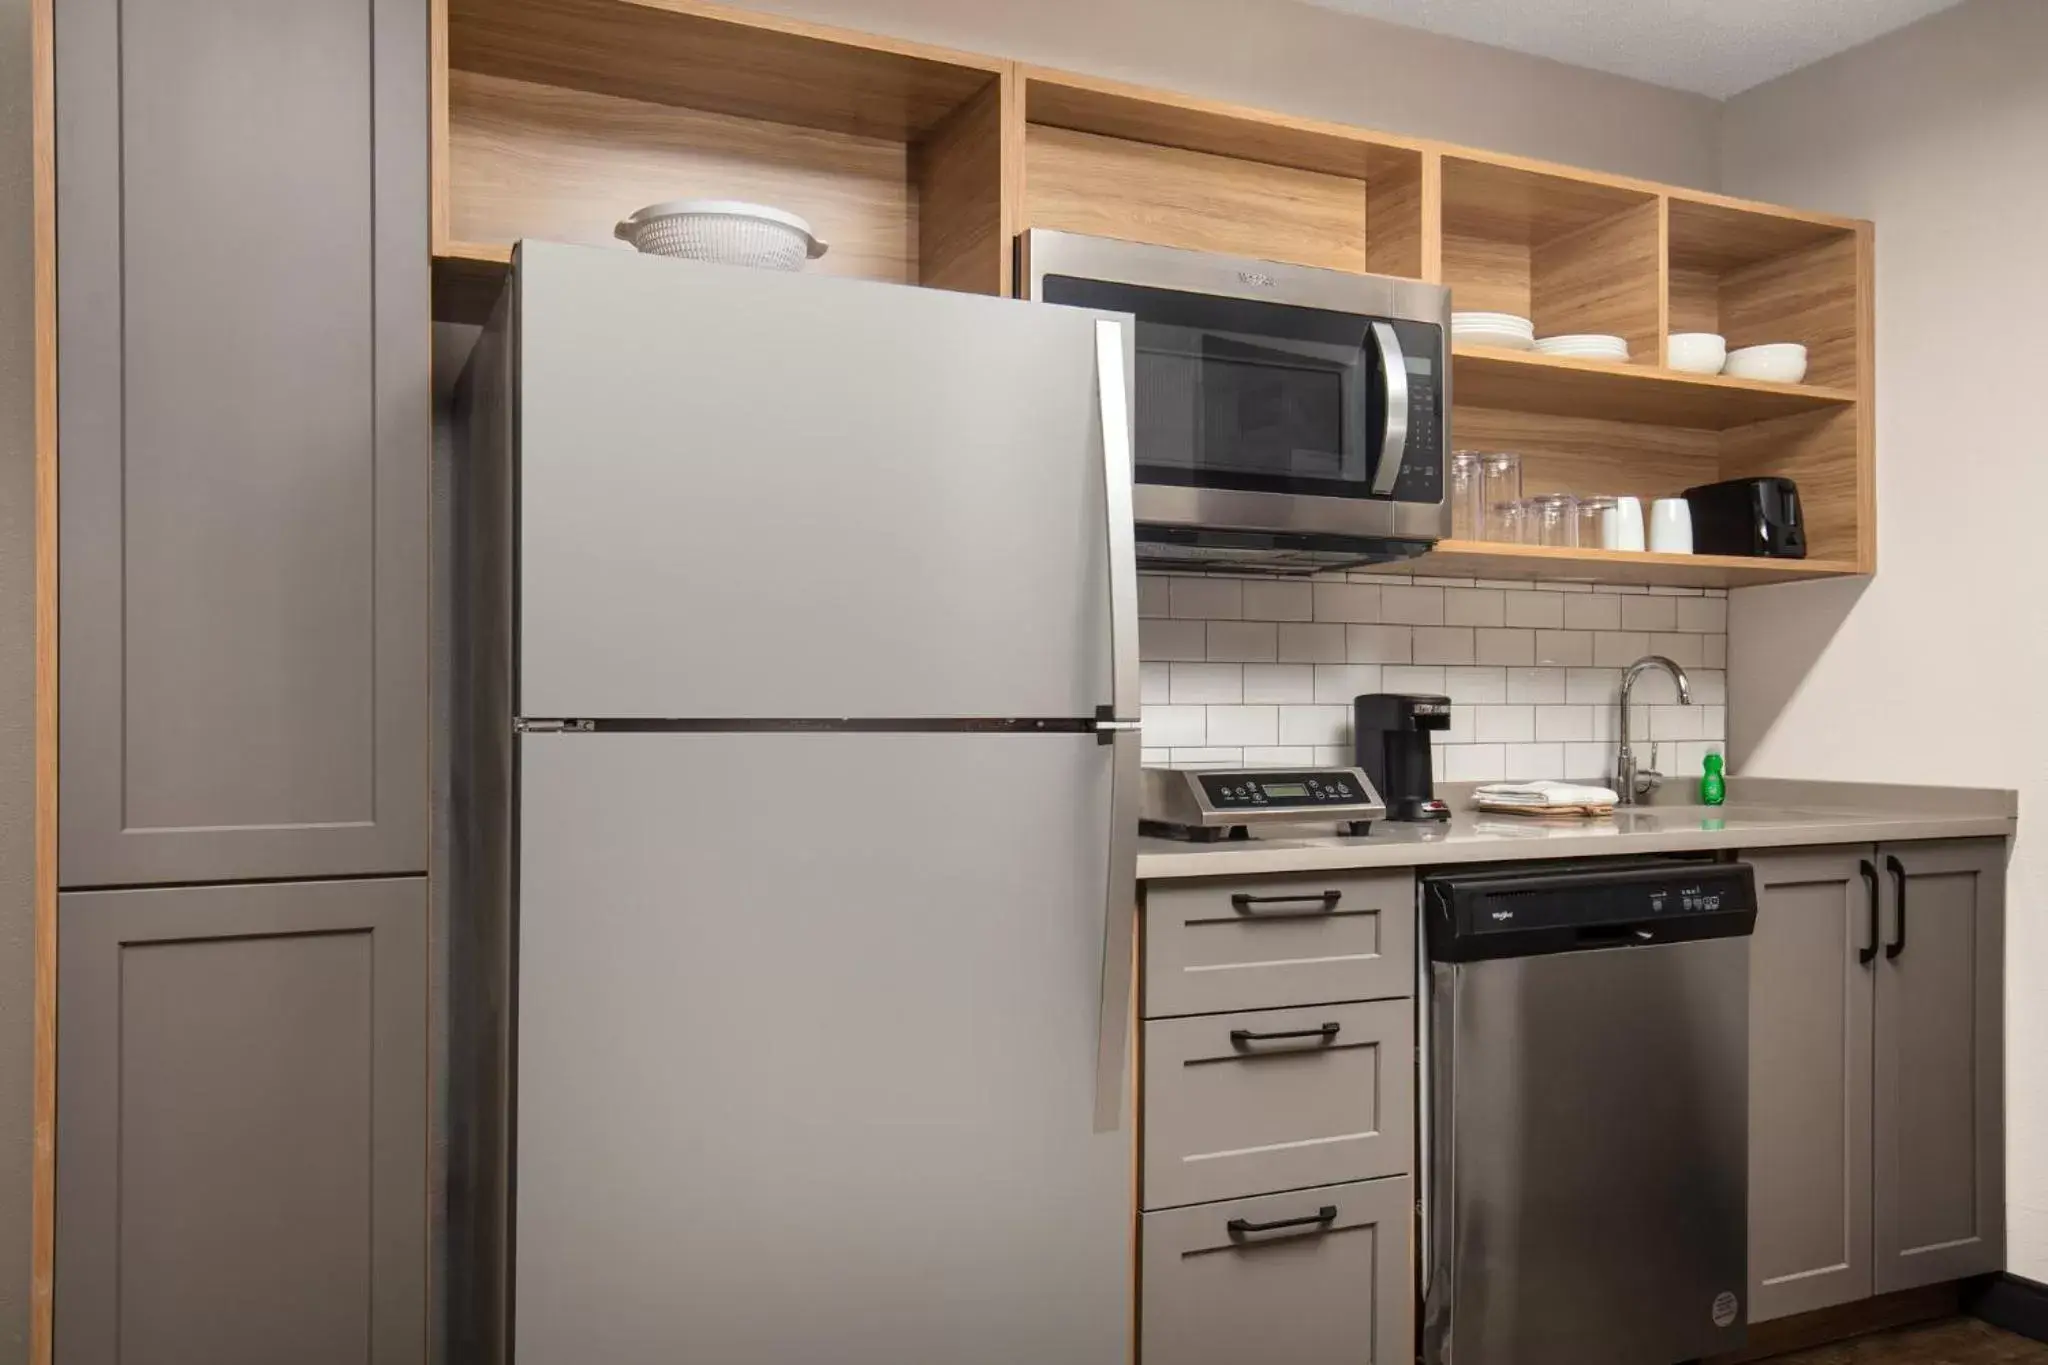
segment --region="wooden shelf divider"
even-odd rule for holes
[[[1813,559],[1800,560],[1708,555],[1680,555],[1447,540],[1420,558],[1368,567],[1366,571],[1482,578],[1730,588],[1843,576],[1860,572],[1854,562]]]
[[[1677,371],[1649,365],[1562,357],[1490,347],[1459,345],[1453,355],[1453,402],[1470,406],[1720,431],[1770,419],[1856,403],[1855,390],[1803,384],[1786,384]]]

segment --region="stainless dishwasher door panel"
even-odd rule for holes
[[[1668,1365],[1741,1345],[1746,1264],[1748,938],[1630,947],[1431,966],[1432,1120],[1429,1203],[1433,1263],[1425,1312],[1425,1354],[1434,1365]]]

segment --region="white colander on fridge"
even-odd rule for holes
[[[615,226],[615,236],[644,253],[706,261],[792,271],[825,253],[828,246],[813,235],[805,219],[773,207],[737,201],[691,200],[663,202],[645,207]]]

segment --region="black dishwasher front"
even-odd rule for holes
[[[1424,1349],[1429,1365],[1671,1365],[1742,1345],[1747,1257],[1748,950],[1757,907],[1752,870],[1744,863],[1657,858],[1450,872],[1422,880],[1422,908],[1428,953]]]

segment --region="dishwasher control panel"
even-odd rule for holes
[[[1751,933],[1757,903],[1752,869],[1745,863],[1647,859],[1604,866],[1596,862],[1440,874],[1423,879],[1425,927],[1433,960],[1462,961],[1607,947],[1635,946]]]

